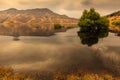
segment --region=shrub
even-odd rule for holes
[[[80,28],[80,31],[87,32],[97,32],[102,33],[99,31],[108,31],[109,27],[109,20],[105,17],[101,17],[99,13],[94,10],[96,9],[92,8],[88,11],[86,10],[85,9],[82,15],[78,24]]]
[[[8,67],[5,67],[1,66],[0,69],[0,80],[32,80],[26,77],[22,74],[18,73],[15,73],[13,69]]]
[[[113,25],[120,27],[120,20],[118,21],[112,22]]]
[[[69,29],[73,28],[73,26],[68,26],[67,29]]]
[[[60,28],[64,27],[59,24],[54,24],[54,29],[62,29]]]

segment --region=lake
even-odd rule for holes
[[[105,38],[99,40],[99,43],[94,45],[91,47],[89,47],[86,45],[81,44],[80,38],[78,37],[77,32],[80,29],[78,28],[73,28],[75,29],[70,29],[65,32],[60,32],[55,34],[55,35],[47,37],[29,36],[21,36],[19,41],[14,41],[12,36],[0,36],[0,64],[3,65],[12,67],[16,70],[37,70],[46,71],[68,69],[70,70],[78,68],[85,69],[94,72],[111,72],[119,75],[120,73],[120,37],[115,36],[115,34],[111,33],[109,33],[109,36]]]

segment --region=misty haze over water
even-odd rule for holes
[[[55,34],[55,35],[48,37],[39,37],[33,36],[35,37],[27,36],[21,36],[19,41],[13,41],[13,37],[7,36],[0,36],[0,61],[1,65],[10,66],[17,70],[40,70],[45,71],[61,69],[69,69],[82,68],[96,72],[102,71],[106,70],[105,71],[117,72],[117,74],[120,74],[120,45],[119,40],[120,42],[120,37],[115,36],[113,33],[109,33],[109,36],[106,38],[100,39],[99,43],[91,47],[85,46],[87,45],[82,45],[80,40],[77,34],[77,30],[78,32],[79,28],[73,28],[75,29],[71,29],[66,32],[60,32]]]

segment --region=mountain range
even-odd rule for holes
[[[49,9],[45,8],[28,9],[26,10],[18,10],[14,8],[11,8],[6,10],[0,11],[0,35],[13,35],[17,34],[23,36],[30,36],[30,35],[34,36],[39,35],[37,36],[42,35],[50,35],[54,34],[55,31],[54,26],[55,24],[59,24],[63,26],[63,28],[67,29],[67,27],[76,27],[78,22],[78,20],[74,18],[71,18],[65,15],[61,15],[54,12]]]
[[[10,8],[10,9],[0,11],[0,35],[7,35],[12,36],[16,35],[25,36],[42,36],[53,35],[56,31],[54,27],[55,24],[59,24],[64,27],[63,28],[63,29],[57,31],[59,31],[66,30],[67,28],[71,27],[75,27],[79,26],[77,25],[79,20],[74,18],[71,18],[65,15],[61,15],[50,10],[51,9],[45,8],[28,9],[26,10],[19,10],[14,8]],[[110,30],[115,31],[120,31],[120,28],[115,26],[115,25],[112,24],[113,22],[120,21],[120,11],[116,11],[118,12],[115,12],[111,14],[107,15],[108,20],[109,18],[110,24]]]

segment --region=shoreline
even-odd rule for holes
[[[58,29],[50,31],[46,32],[48,31],[42,33],[42,32],[39,34],[37,34],[33,35],[35,34],[23,35],[18,35],[18,37],[23,36],[31,36],[35,37],[33,36],[43,37],[47,37],[55,35],[56,33],[63,32],[67,32],[65,31],[70,30],[66,28],[61,28],[63,29]],[[0,36],[13,36],[14,38],[14,35],[8,35],[4,34],[6,35],[3,34],[1,35]],[[69,29],[78,28],[79,27],[77,27],[73,27],[71,28]]]

